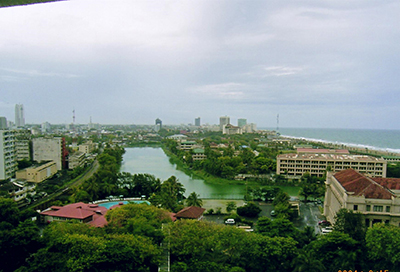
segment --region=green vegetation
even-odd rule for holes
[[[2,0],[0,3],[0,7],[8,7],[12,6],[25,5],[41,3],[52,2],[61,1],[65,1],[63,0]]]

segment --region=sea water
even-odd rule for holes
[[[361,129],[329,129],[325,128],[321,129],[313,128],[280,128],[279,131],[282,136],[302,138],[313,141],[325,142],[354,147],[366,148],[376,150],[381,150],[389,152],[400,153],[400,130],[383,130]]]

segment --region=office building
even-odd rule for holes
[[[53,175],[57,173],[57,169],[56,164],[54,161],[50,161],[39,165],[37,165],[23,169],[16,172],[16,178],[19,179],[24,180],[28,182],[40,183],[41,182],[52,177]]]
[[[199,116],[198,118],[195,118],[195,126],[199,127],[201,125],[201,121]]]
[[[324,214],[329,222],[334,223],[335,217],[338,211],[343,208],[356,212],[360,212],[364,215],[366,227],[369,227],[376,223],[383,223],[395,225],[400,227],[400,179],[368,177],[352,169],[348,169],[337,173],[328,172],[326,182],[326,189],[324,205]]]
[[[24,109],[22,104],[16,104],[15,109],[15,126],[17,127],[21,127],[25,126],[25,120]]]
[[[230,124],[230,117],[226,116],[222,116],[224,117],[220,117],[220,121],[219,125],[220,127],[220,131],[223,131],[223,127],[226,125]]]
[[[305,153],[292,153],[288,154],[281,154],[277,156],[277,167],[276,174],[284,175],[288,178],[299,178],[306,173],[308,173],[313,176],[321,177],[328,171],[337,172],[351,168],[367,176],[380,177],[386,177],[386,170],[387,162],[383,159],[370,156],[362,155],[336,154],[325,154],[317,153],[313,154]]]
[[[245,125],[246,127],[247,122],[247,119],[240,118],[239,120],[238,118],[238,127],[243,128]]]
[[[17,169],[17,163],[15,157],[15,132],[10,130],[0,130],[0,180],[6,180],[11,178],[14,176]]]

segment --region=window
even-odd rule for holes
[[[358,209],[358,205],[354,205],[353,208],[354,211],[357,211]]]
[[[390,210],[390,206],[386,206],[386,212],[388,212],[389,214]]]
[[[370,211],[371,209],[371,205],[366,205],[366,211]]]
[[[373,210],[375,212],[383,212],[383,206],[378,205],[374,205]]]

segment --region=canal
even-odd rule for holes
[[[207,183],[203,180],[190,177],[183,172],[176,169],[176,165],[171,163],[170,162],[168,157],[161,148],[145,147],[139,148],[125,148],[125,152],[121,169],[122,172],[129,172],[133,174],[146,173],[153,175],[163,181],[172,176],[176,176],[181,184],[182,183],[186,189],[185,196],[188,196],[190,193],[195,192],[200,195],[200,198],[219,199],[243,199],[246,188],[246,186],[241,184],[228,185],[220,184],[211,184]]]

